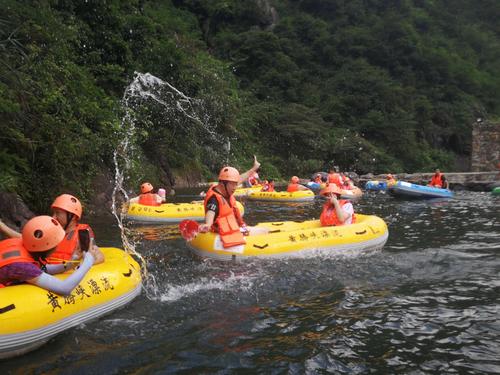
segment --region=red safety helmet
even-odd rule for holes
[[[24,225],[22,232],[22,237],[23,245],[29,252],[42,252],[53,248],[61,242],[65,236],[65,231],[57,220],[49,216],[44,215],[42,216],[38,216],[31,219]]]
[[[295,176],[292,176],[291,178],[291,182],[294,183],[298,183],[299,181],[299,177]]]
[[[221,181],[227,181],[234,182],[238,183],[240,179],[240,175],[238,170],[235,168],[228,166],[226,166],[221,169],[219,173],[218,180]]]
[[[68,194],[62,194],[55,199],[51,206],[52,209],[56,208],[61,209],[68,212],[74,214],[79,220],[82,215],[82,206],[80,202],[77,198],[72,195]]]

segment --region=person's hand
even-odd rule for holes
[[[260,167],[261,164],[257,161],[256,155],[254,155],[254,162],[253,169],[256,170]]]
[[[251,233],[250,232],[246,225],[242,225],[240,228],[240,232],[245,236],[247,236]]]
[[[97,264],[103,262],[104,260],[104,256],[96,245],[92,245],[94,246],[91,246],[85,255],[86,258],[87,254],[91,254],[94,260],[93,264]]]
[[[200,224],[198,228],[198,231],[202,233],[205,233],[209,231],[210,227],[206,224]]]

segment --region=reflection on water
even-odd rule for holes
[[[59,336],[46,346],[30,355],[0,363],[0,369],[15,373],[38,372],[118,373],[123,372],[156,373],[233,373],[303,373],[392,374],[396,373],[437,374],[451,373],[466,374],[500,373],[500,255],[499,197],[481,193],[459,192],[454,199],[443,201],[410,201],[398,200],[386,194],[370,193],[355,205],[356,212],[377,214],[389,224],[389,240],[382,251],[358,256],[271,260],[258,260],[243,264],[223,263],[194,257],[178,234],[176,226],[148,225],[128,226],[128,230],[158,283],[153,298],[140,297],[125,309]],[[245,201],[248,224],[264,221],[307,220],[319,217],[322,201],[318,199],[311,203],[282,205]],[[118,245],[120,236],[111,220],[96,217],[92,223],[102,244]],[[177,201],[189,201],[193,198],[176,196]],[[194,195],[198,192],[186,191],[184,195]]]

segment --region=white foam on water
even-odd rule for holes
[[[171,285],[167,291],[160,294],[158,299],[162,302],[173,302],[192,295],[202,291],[213,290],[228,290],[232,289],[245,290],[249,290],[254,284],[257,275],[250,276],[246,275],[236,275],[232,272],[229,277],[225,279],[210,278],[203,278],[195,282],[183,285]]]

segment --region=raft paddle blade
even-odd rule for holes
[[[179,225],[179,229],[182,236],[185,240],[190,241],[197,235],[198,231],[199,225],[196,221],[190,220],[183,220]]]

